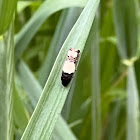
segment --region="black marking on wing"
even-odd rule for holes
[[[61,82],[62,80],[62,85],[66,87],[69,83],[71,80],[73,76],[73,73],[69,74],[62,71]]]

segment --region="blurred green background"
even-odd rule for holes
[[[55,120],[53,124],[51,120],[48,121],[50,129],[43,129],[34,121],[30,122],[38,127],[35,135],[31,130],[33,126],[29,124],[31,128],[26,131],[25,129],[29,121],[38,101],[44,87],[50,86],[53,88],[53,82],[47,85],[46,80],[51,81],[51,75],[49,80],[48,78],[53,66],[59,63],[54,63],[58,54],[61,54],[60,50],[66,38],[72,42],[73,40],[67,37],[73,27],[75,31],[79,32],[81,25],[76,22],[82,12],[88,16],[88,10],[83,12],[83,10],[88,0],[58,0],[25,0],[20,1],[0,0],[0,88],[0,140],[19,140],[25,130],[25,136],[28,130],[32,137],[23,138],[21,139],[47,140],[48,138],[44,136],[39,138],[34,136],[40,135],[39,128],[42,134],[51,135],[48,139],[60,140],[73,140],[77,139],[82,140],[140,140],[140,107],[139,103],[140,97],[140,61],[139,57],[140,51],[140,0],[100,0],[99,7],[97,8],[95,18],[83,26],[83,31],[85,27],[91,32],[80,34],[81,41],[83,36],[89,35],[84,39],[85,43],[82,48],[83,49],[78,67],[71,84],[67,92],[68,94],[66,100],[62,101],[62,106],[55,109],[60,112],[62,109],[60,120]],[[46,88],[42,94],[51,95],[51,88],[48,92]],[[40,100],[35,116],[37,116],[42,100]],[[52,120],[59,117],[54,116],[52,114],[50,117]],[[89,0],[91,3],[95,1],[99,3],[99,0]],[[50,105],[53,101],[52,97],[48,102]],[[46,104],[45,109],[51,112]],[[58,58],[66,56],[59,55]],[[57,74],[57,69],[53,69]],[[58,82],[60,79],[56,79]]]

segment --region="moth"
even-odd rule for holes
[[[68,85],[72,78],[75,71],[76,71],[76,67],[80,53],[80,50],[75,50],[71,48],[68,50],[68,51],[65,62],[64,63],[62,70],[61,81],[62,81],[62,85],[66,87]]]

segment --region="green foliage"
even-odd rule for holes
[[[10,24],[12,19],[13,19],[13,14],[15,10],[16,6],[17,0],[11,0],[13,1],[9,0],[0,0],[0,35],[4,34],[4,33],[8,28]]]
[[[139,103],[140,97],[140,57],[140,11],[138,8],[139,0],[48,0],[35,0],[31,1],[27,0],[18,1],[16,6],[16,0],[0,0],[0,140],[46,140],[50,139],[55,140],[123,140],[140,140],[140,107]],[[76,49],[80,49],[81,52],[76,71],[69,85],[65,88],[61,83],[61,79],[62,67],[66,57],[69,47]],[[14,67],[14,59],[15,61],[15,70]],[[14,20],[14,27],[12,21],[12,20]]]
[[[73,46],[73,48],[78,49],[80,49],[82,55],[82,52],[91,27],[95,14],[96,11],[98,7],[99,1],[94,1],[90,0],[87,4],[76,23],[69,34],[69,35],[63,45],[56,59],[54,66],[43,90],[41,97],[29,123],[21,139],[23,140],[26,139],[41,139],[49,139],[56,121],[59,116],[60,112],[62,108],[68,92],[70,88],[70,86],[66,87],[68,88],[62,86],[60,79],[61,75],[61,68],[64,62],[69,46]],[[84,26],[87,24],[89,26]],[[85,33],[84,34],[84,35],[81,34]]]
[[[114,2],[114,21],[116,28],[116,33],[118,40],[118,50],[120,55],[122,59],[131,59],[132,57],[136,57],[136,53],[138,48],[138,17],[137,4],[136,0],[129,0],[129,2],[126,0],[120,1],[122,0],[113,0]]]
[[[39,99],[40,95],[42,91],[42,89],[38,82],[30,71],[28,67],[26,66],[24,62],[20,62],[18,69],[18,76],[24,88],[27,93],[28,98],[29,97],[31,104],[33,107],[34,109]],[[75,137],[70,130],[66,123],[62,117],[61,116],[56,124],[52,137],[53,137],[53,139],[57,137],[57,139],[61,139],[60,140],[68,138],[72,140],[73,140],[77,139]],[[62,133],[61,128],[65,134],[63,137]],[[20,122],[23,123],[23,122],[24,121]],[[33,93],[35,94],[32,94]]]
[[[76,0],[78,1],[73,0],[66,2],[64,1],[66,0],[46,0],[48,1],[44,1],[44,2],[32,17],[24,27],[18,34],[15,40],[15,47],[16,47],[15,51],[17,58],[15,59],[19,59],[23,52],[26,48],[28,44],[31,40],[33,36],[34,36],[36,32],[40,27],[46,19],[47,18],[52,14],[60,10],[68,7],[77,6],[81,6],[81,7],[85,5],[85,1],[87,0]]]

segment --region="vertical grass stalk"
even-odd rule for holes
[[[129,66],[128,71],[127,88],[128,95],[127,100],[127,140],[138,140],[140,139],[139,136],[139,99],[137,87],[135,75],[135,71],[133,66]]]
[[[91,57],[92,67],[92,140],[100,140],[101,136],[101,115],[100,98],[100,70],[99,53],[99,25],[98,27],[99,23],[99,19],[98,15],[97,15],[95,20],[91,31],[92,31],[91,36],[93,41],[91,41],[92,44],[91,49],[91,53],[92,59]]]
[[[13,25],[12,23],[8,31],[2,36],[1,35],[0,42],[0,140],[10,140],[12,136],[12,103],[13,85],[14,65],[14,56],[13,33]]]

